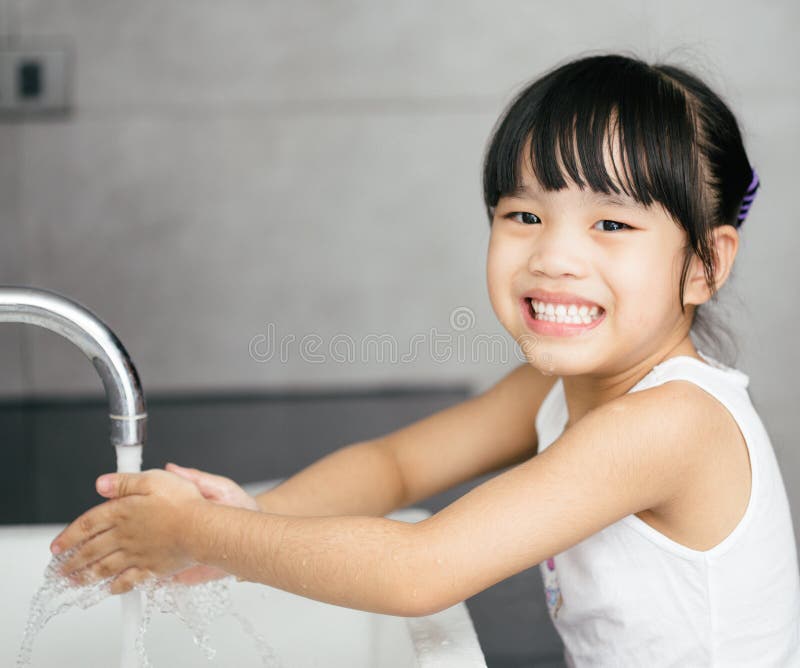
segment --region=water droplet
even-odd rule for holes
[[[208,629],[212,622],[223,615],[230,614],[238,621],[244,633],[250,637],[262,658],[262,664],[268,668],[280,668],[281,664],[268,644],[254,629],[248,620],[233,609],[229,587],[235,578],[229,577],[195,585],[183,585],[167,579],[150,579],[134,587],[143,593],[145,600],[139,619],[130,620],[135,631],[134,650],[140,668],[152,668],[145,649],[144,636],[155,610],[176,615],[191,631],[195,641],[211,662],[216,652],[211,645]],[[35,638],[51,618],[73,607],[88,608],[109,597],[111,578],[81,585],[72,585],[66,577],[59,574],[58,567],[78,546],[73,551],[52,558],[44,573],[44,583],[34,595],[17,660],[17,668],[27,668],[30,664]],[[127,662],[133,665],[137,660]]]

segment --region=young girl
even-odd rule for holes
[[[491,138],[484,165],[484,195],[491,228],[487,269],[489,296],[497,317],[523,349],[528,360],[483,394],[380,438],[343,447],[254,500],[228,479],[170,465],[163,471],[100,476],[96,488],[109,500],[79,517],[52,542],[53,553],[75,549],[64,570],[79,579],[117,576],[111,591],[122,593],[147,577],[177,573],[184,582],[211,577],[221,571],[328,603],[387,614],[417,617],[445,609],[535,564],[541,568],[551,617],[563,640],[568,666],[748,666],[800,666],[800,583],[789,503],[771,443],[747,392],[748,377],[695,348],[689,335],[698,311],[728,279],[738,248],[739,230],[758,186],[734,116],[716,94],[686,70],[616,55],[579,58],[554,69],[523,90],[504,113]],[[425,521],[409,524],[382,517],[469,479],[508,468]]]

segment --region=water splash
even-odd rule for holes
[[[161,613],[173,613],[192,631],[194,642],[205,654],[209,661],[213,660],[216,652],[211,645],[208,629],[214,621],[226,615],[232,616],[239,624],[245,634],[249,636],[254,643],[262,661],[264,668],[281,668],[281,665],[270,646],[262,636],[256,632],[249,620],[233,608],[230,586],[236,579],[231,576],[225,578],[195,585],[179,584],[167,579],[146,581],[142,587],[146,597],[146,604],[136,641],[137,652],[141,658],[146,658],[144,647],[144,634],[154,609],[158,609]],[[150,668],[146,663],[142,668]]]
[[[110,595],[110,580],[102,580],[76,588],[68,579],[60,574],[59,567],[75,550],[72,550],[52,558],[44,573],[44,582],[32,599],[23,639],[17,660],[17,666],[21,668],[30,665],[34,639],[51,618],[75,606],[85,609],[100,602]]]
[[[220,579],[193,585],[184,585],[167,578],[149,580],[136,587],[136,593],[145,595],[144,609],[133,634],[133,646],[123,658],[123,663],[140,668],[154,668],[149,660],[144,641],[145,635],[155,610],[167,614],[173,614],[190,629],[195,643],[204,653],[208,660],[212,662],[216,653],[211,643],[209,627],[214,621],[226,615],[233,617],[254,644],[264,668],[283,668],[273,650],[263,637],[258,634],[249,620],[233,608],[230,587],[234,577]],[[17,660],[17,668],[26,668],[30,666],[35,639],[50,619],[74,607],[86,609],[111,596],[110,587],[113,577],[85,584],[75,584],[60,573],[60,567],[80,546],[67,552],[53,557],[45,570],[44,582],[32,599],[29,615]]]
[[[144,637],[155,609],[167,614],[173,613],[191,630],[195,644],[202,649],[209,661],[213,660],[216,651],[211,646],[208,630],[209,625],[222,616],[229,615],[237,621],[245,634],[253,641],[265,668],[282,668],[269,644],[256,632],[250,621],[233,608],[230,590],[233,576],[222,579],[194,585],[183,585],[166,578],[146,581],[121,597],[122,609],[121,668],[152,668],[145,648]],[[17,661],[18,668],[26,668],[30,665],[34,640],[51,618],[74,607],[85,609],[97,604],[111,595],[110,587],[113,577],[84,584],[75,584],[60,573],[60,567],[81,545],[67,552],[53,557],[45,570],[44,582],[32,599],[29,615]],[[142,445],[116,446],[117,472],[136,473],[141,471]],[[142,593],[145,597],[144,611],[142,607]]]

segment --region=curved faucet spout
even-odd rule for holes
[[[143,445],[146,433],[146,414],[144,398],[138,374],[125,348],[116,336],[98,317],[82,306],[51,291],[24,287],[0,286],[0,322],[14,322],[36,325],[50,330],[73,342],[91,360],[102,380],[108,401],[111,425],[111,442],[114,446]]]

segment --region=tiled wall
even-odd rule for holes
[[[773,438],[796,516],[800,515],[800,453],[795,446],[800,423],[792,389],[800,365],[792,291],[800,282],[798,211],[794,203],[800,85],[798,80],[800,4],[788,1],[739,6],[724,2],[610,0],[606,2],[524,0],[408,2],[228,0],[138,0],[0,0],[0,33],[21,37],[66,37],[75,51],[74,110],[67,119],[0,124],[0,282],[52,288],[91,307],[117,331],[138,366],[146,391],[252,389],[464,381],[479,391],[515,365],[514,348],[490,309],[483,274],[488,230],[481,204],[479,173],[484,143],[501,108],[526,80],[574,54],[613,49],[685,64],[706,76],[736,109],[763,185],[742,236],[739,258],[725,297],[742,347],[738,366],[751,375],[751,393]],[[507,362],[465,358],[438,362],[422,352],[415,362],[308,362],[292,347],[287,361],[256,362],[248,352],[251,340],[275,324],[277,336],[317,334],[327,346],[336,333],[360,341],[369,334],[391,334],[404,352],[415,334],[452,333],[450,316],[458,306],[473,310],[476,324],[468,331],[506,337]],[[0,396],[100,393],[94,370],[76,349],[50,333],[7,324],[0,327]]]
[[[790,489],[800,489],[800,453],[792,445],[800,427],[790,391],[800,359],[793,335],[798,318],[785,299],[800,279],[796,254],[800,234],[794,202],[800,82],[795,75],[800,46],[793,33],[800,20],[800,4],[786,1],[738,9],[721,0],[703,3],[618,0],[602,3],[507,0],[382,3],[359,1],[182,1],[0,0],[0,32],[24,39],[53,36],[70,41],[75,51],[74,110],[68,119],[0,125],[0,281],[56,289],[93,309],[117,331],[138,366],[146,391],[335,386],[376,382],[467,382],[483,390],[522,357],[491,311],[484,282],[488,227],[481,206],[479,171],[484,144],[498,113],[516,90],[537,73],[579,53],[614,49],[685,64],[707,77],[735,108],[763,185],[742,235],[740,254],[724,298],[741,342],[740,366],[751,375],[751,391],[773,436]],[[101,392],[93,370],[74,347],[50,333],[7,324],[0,328],[0,395]],[[368,335],[391,335],[398,354],[410,351],[415,334],[425,340],[414,360],[398,363],[372,349],[351,363],[334,361],[329,350],[338,334],[360,346]],[[296,336],[285,361],[255,362],[248,348],[254,336]],[[474,335],[493,335],[504,343],[494,358],[469,353]],[[326,362],[304,360],[298,342],[305,335],[319,335]],[[450,359],[430,354],[431,329],[449,336]],[[474,326],[459,332],[451,327],[451,315],[461,306],[474,312]]]
[[[369,382],[469,381],[478,389],[489,386],[521,357],[491,311],[485,287],[485,257],[488,228],[481,206],[479,172],[484,143],[501,108],[526,80],[574,54],[613,49],[685,63],[707,76],[737,109],[764,184],[746,230],[732,290],[746,306],[736,306],[736,326],[744,342],[742,360],[778,434],[794,433],[783,394],[775,389],[799,355],[782,323],[780,283],[797,284],[798,271],[790,256],[797,244],[791,163],[798,147],[797,111],[800,85],[792,71],[800,50],[792,32],[800,15],[796,3],[771,3],[755,11],[732,11],[727,3],[588,2],[296,2],[93,2],[89,0],[0,0],[0,31],[26,39],[53,36],[70,41],[75,51],[74,112],[66,119],[0,125],[1,282],[53,288],[86,304],[111,324],[131,352],[147,390],[307,386]],[[476,322],[465,335],[490,334],[505,338],[505,362],[468,354],[442,361],[423,351],[406,363],[379,362],[375,353],[355,363],[305,361],[294,344],[286,361],[259,363],[248,352],[250,341],[274,325],[276,336],[318,334],[326,347],[338,333],[361,343],[366,335],[391,334],[400,352],[408,351],[414,334],[454,333],[449,317],[458,306],[473,310]],[[100,392],[93,370],[70,345],[47,332],[4,326],[0,332],[0,395]]]

